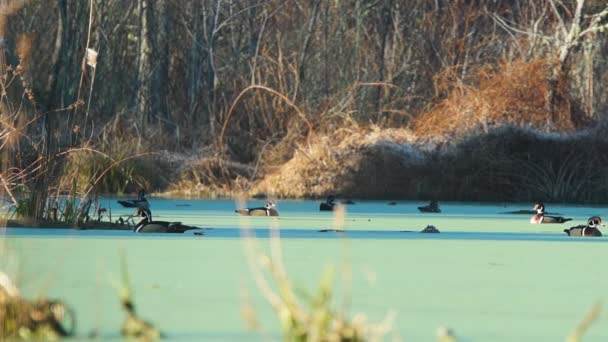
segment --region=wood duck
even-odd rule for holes
[[[417,207],[420,212],[427,213],[440,213],[441,211],[439,207],[438,202],[435,200],[431,200],[429,204],[430,205]]]
[[[142,219],[133,229],[134,232],[139,233],[183,233],[188,230],[199,229],[198,227],[184,225],[179,222],[157,221],[152,221],[152,215],[150,209],[138,208],[135,215],[143,217]]]
[[[247,208],[235,210],[235,212],[241,215],[250,216],[279,216],[276,206],[275,201],[269,200],[265,202],[264,207]]]
[[[530,219],[530,223],[536,224],[547,223],[563,223],[572,220],[571,218],[566,218],[559,216],[549,216],[545,215],[545,205],[541,202],[537,202],[532,209],[536,211],[536,214]]]
[[[594,216],[589,218],[586,225],[580,225],[572,227],[568,229],[564,229],[564,232],[569,236],[602,236],[602,234],[598,227],[603,226],[601,218],[598,216]]]
[[[147,209],[149,208],[149,204],[146,198],[145,199],[146,193],[147,192],[143,189],[138,192],[138,198],[136,199],[120,200],[116,201],[124,207],[129,208],[140,208]]]
[[[322,211],[333,211],[336,205],[336,199],[334,195],[329,195],[327,198],[326,202],[321,203],[320,206],[319,210]]]

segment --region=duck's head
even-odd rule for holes
[[[598,216],[594,216],[590,218],[589,219],[587,222],[587,226],[590,227],[595,227],[604,226],[600,217]]]
[[[334,195],[330,195],[327,197],[327,201],[325,201],[329,204],[333,204],[335,202],[336,198]]]
[[[267,200],[265,203],[265,208],[267,209],[271,209],[276,207],[276,203],[275,202],[271,200]]]
[[[145,195],[146,197],[147,193],[145,189],[140,189],[138,193],[138,198],[142,200],[145,200]]]
[[[544,204],[542,202],[538,202],[534,205],[533,209],[534,211],[535,209],[538,214],[544,214],[545,208]]]

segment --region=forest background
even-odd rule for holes
[[[121,194],[144,188],[151,192],[183,196],[233,196],[238,193],[284,197],[320,197],[332,194],[348,197],[492,201],[553,201],[599,203],[608,202],[608,94],[603,87],[608,79],[608,39],[604,31],[608,23],[608,1],[593,0],[470,0],[80,0],[19,1],[1,0],[0,5],[0,66],[2,75],[1,136],[2,188],[12,200],[27,199],[29,216],[43,216],[50,200],[69,194],[80,197],[106,193]]]

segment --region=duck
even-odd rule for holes
[[[145,189],[141,189],[138,193],[138,198],[136,199],[120,200],[116,201],[124,207],[129,208],[138,208],[149,209],[149,204],[146,198],[145,199],[146,193]]]
[[[235,210],[235,212],[241,215],[248,216],[279,216],[278,210],[276,208],[276,203],[271,200],[266,200],[264,207],[259,207],[239,209]]]
[[[598,216],[594,216],[589,218],[586,225],[580,225],[572,227],[568,229],[564,229],[564,232],[569,236],[602,236],[602,234],[598,227],[603,226],[601,218]]]
[[[572,220],[571,218],[566,218],[559,216],[549,216],[545,215],[545,205],[541,202],[537,202],[532,209],[536,211],[536,214],[531,217],[530,223],[534,224],[549,223],[563,223]]]
[[[442,211],[441,210],[437,201],[435,200],[431,200],[428,206],[422,206],[418,207],[418,210],[423,213],[439,213]]]
[[[319,210],[322,211],[333,211],[336,205],[336,199],[334,195],[329,195],[326,201],[320,204]]]
[[[183,233],[188,230],[201,229],[193,226],[184,225],[180,222],[156,221],[152,221],[152,215],[150,210],[146,208],[138,208],[136,212],[136,216],[141,216],[142,220],[137,223],[133,228],[133,232],[138,233]]]

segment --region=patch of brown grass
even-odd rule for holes
[[[199,198],[197,197],[230,197],[248,190],[253,179],[255,179],[257,174],[256,167],[236,162],[216,156],[211,156],[200,159],[196,158],[182,158],[169,162],[175,166],[174,174],[177,180],[170,185],[168,189],[161,194],[162,196]],[[175,159],[176,154],[171,153],[169,157]],[[166,153],[164,157],[168,156]]]
[[[374,145],[383,144],[388,148],[401,149],[414,141],[414,137],[410,131],[405,129],[382,129],[376,126],[370,128],[366,128],[356,125],[339,129],[332,134],[316,135],[309,146],[299,146],[296,150],[292,159],[273,170],[269,170],[266,177],[252,187],[252,194],[263,193],[283,197],[312,197],[325,196],[332,193],[339,193],[344,189],[353,188],[353,175],[365,170],[358,170],[364,155],[363,151]]]
[[[470,73],[466,80],[462,80],[453,69],[446,70],[436,78],[436,89],[439,94],[448,94],[445,98],[429,111],[420,115],[414,122],[415,132],[420,135],[441,134],[453,134],[460,135],[473,128],[482,127],[487,131],[488,127],[506,124],[525,126],[531,125],[537,128],[559,131],[571,131],[580,127],[585,120],[573,107],[564,78],[558,80],[555,105],[553,116],[548,111],[548,93],[550,89],[549,74],[551,61],[546,59],[538,59],[531,61],[522,61],[506,62],[478,67]]]

